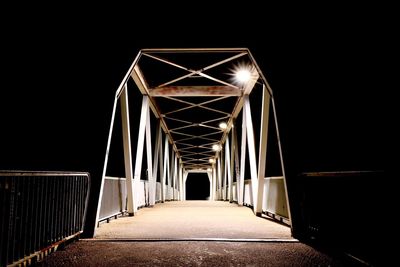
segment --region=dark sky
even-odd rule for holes
[[[379,30],[370,14],[362,9],[322,8],[320,12],[307,12],[302,15],[292,10],[282,10],[275,14],[268,8],[263,18],[261,12],[252,13],[243,9],[242,17],[230,12],[222,13],[209,8],[209,16],[200,17],[195,11],[162,16],[152,27],[146,18],[125,17],[118,22],[110,17],[116,13],[101,13],[72,10],[64,15],[59,12],[21,13],[15,18],[21,22],[21,26],[3,24],[2,75],[1,106],[2,142],[2,157],[1,168],[34,168],[38,166],[64,169],[64,165],[57,156],[59,150],[65,150],[68,158],[65,166],[79,170],[86,166],[79,157],[69,157],[78,152],[87,162],[94,161],[93,152],[103,154],[105,138],[109,122],[113,94],[138,50],[145,47],[235,47],[242,46],[250,48],[274,90],[284,145],[301,170],[370,169],[382,168],[382,162],[383,94],[377,75],[377,61],[382,51],[371,41],[379,38]],[[185,29],[184,24],[192,28]]]

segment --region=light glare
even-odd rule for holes
[[[213,150],[216,151],[220,151],[221,150],[221,146],[218,144],[214,144],[212,147]]]
[[[235,76],[238,82],[242,83],[246,83],[250,80],[251,76],[251,72],[247,69],[240,69],[236,72]]]
[[[227,125],[228,126],[226,122],[221,122],[219,125],[219,127],[223,130],[227,129]]]

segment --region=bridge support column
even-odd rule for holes
[[[162,177],[161,182],[161,201],[164,202],[168,196],[168,186],[166,186],[166,182],[169,176],[169,152],[168,139],[166,136],[164,146],[164,164]]]
[[[232,202],[233,197],[232,196],[232,187],[233,181],[232,183],[231,167],[230,163],[231,159],[230,158],[229,141],[229,137],[227,137],[225,143],[225,172],[227,180],[227,184],[228,188],[226,191],[227,195],[225,199],[230,201],[228,202]]]
[[[236,196],[238,201],[239,193],[239,184],[240,178],[239,161],[238,146],[236,128],[234,121],[231,130],[231,136],[232,140],[231,145],[231,151],[230,160],[231,168],[230,170],[232,183],[231,192],[231,197],[230,202],[234,202],[233,189],[233,179],[235,176],[236,182]]]
[[[137,212],[138,206],[137,208],[137,203],[139,203],[139,193],[138,195],[139,190],[142,166],[144,140],[146,137],[146,146],[148,166],[149,180],[152,175],[152,171],[151,146],[150,119],[149,104],[148,96],[144,95],[143,96],[141,114],[140,121],[138,137],[137,150],[135,166],[134,182],[135,194],[136,195],[134,203],[134,212]]]
[[[186,200],[186,184],[188,173],[185,169],[184,171],[183,178],[183,200]]]
[[[222,160],[221,156],[221,152],[218,153],[217,162],[217,179],[218,185],[217,196],[217,200],[221,200],[222,198],[222,181],[221,164],[221,160]]]
[[[169,165],[169,169],[168,186],[168,198],[169,200],[173,200],[174,198],[173,185],[174,169],[175,155],[173,149],[171,149],[171,155]]]
[[[209,172],[208,170],[207,173],[209,179],[210,189],[209,188],[210,194],[209,199],[210,201],[214,200],[213,197],[213,185],[212,172],[212,168]]]
[[[245,108],[243,108],[242,111],[242,135],[241,146],[240,167],[240,179],[241,180],[237,181],[238,191],[238,203],[239,205],[243,205],[244,199],[244,186],[245,172],[246,152],[246,144],[247,146],[246,139],[247,132],[246,127],[247,127],[246,120],[246,115]]]
[[[268,132],[269,113],[270,99],[270,95],[264,85],[263,87],[263,95],[262,104],[261,121],[260,134],[259,151],[258,174],[258,186],[257,199],[254,205],[254,210],[257,216],[261,216],[262,212],[263,198],[264,193],[265,173],[265,168],[267,148]]]
[[[254,134],[252,120],[251,112],[250,103],[248,95],[247,94],[244,98],[244,104],[243,111],[246,117],[247,140],[248,142],[248,149],[250,165],[251,182],[252,188],[253,198],[252,200],[254,208],[257,200],[257,187],[258,183],[257,176],[258,178],[257,171],[256,158],[255,151]]]
[[[122,121],[123,146],[124,150],[124,161],[126,182],[127,198],[127,211],[130,216],[133,216],[135,211],[134,208],[134,194],[133,177],[132,156],[131,149],[130,128],[129,111],[128,98],[127,85],[125,85],[120,97]]]

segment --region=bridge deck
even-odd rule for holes
[[[198,238],[221,239],[291,239],[290,228],[275,222],[265,217],[256,217],[250,208],[246,207],[241,207],[236,204],[218,201],[180,201],[178,202],[169,202],[158,204],[151,208],[139,209],[137,216],[131,217],[123,217],[108,223],[101,224],[96,233],[96,239],[194,239]]]

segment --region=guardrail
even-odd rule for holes
[[[263,213],[286,224],[290,224],[288,217],[288,211],[286,201],[285,191],[283,183],[283,176],[277,177],[264,177],[264,185],[263,200],[262,207]],[[252,190],[251,181],[250,179],[244,181],[244,188],[243,205],[248,206],[253,206]],[[238,202],[237,191],[237,184],[235,181],[232,185],[233,187],[233,201]]]
[[[0,266],[8,266],[25,265],[37,261],[41,261],[45,255],[57,249],[58,245],[67,240],[75,237],[83,232],[88,200],[90,184],[90,177],[88,173],[74,172],[38,172],[16,171],[0,171],[0,199],[1,203],[0,210]]]
[[[100,214],[98,224],[104,221],[110,222],[108,221],[113,218],[117,218],[119,215],[123,215],[127,210],[127,201],[126,182],[126,178],[122,177],[114,177],[107,176],[105,179],[103,194],[101,202]],[[147,180],[140,180],[139,184],[135,193],[135,200],[139,208],[141,208],[149,205],[149,185]],[[165,185],[164,190],[165,200],[168,201],[173,200],[173,195],[177,196],[180,192],[177,190],[172,188],[171,186]],[[156,203],[161,202],[161,183],[156,181],[156,195],[155,199]]]

